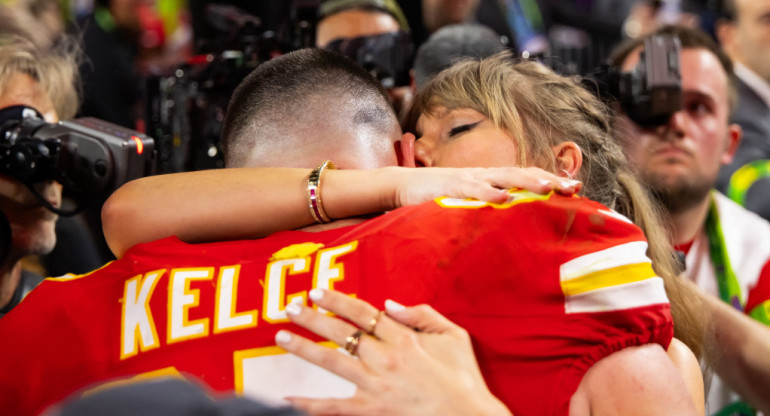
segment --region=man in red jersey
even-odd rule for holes
[[[287,354],[273,344],[275,331],[289,327],[286,308],[295,302],[311,306],[306,292],[313,288],[336,289],[380,305],[388,297],[408,303],[429,303],[467,329],[477,342],[481,368],[494,393],[517,414],[568,414],[574,392],[592,365],[626,347],[654,343],[667,347],[672,335],[672,324],[661,279],[656,277],[645,254],[646,242],[640,230],[622,217],[586,199],[518,192],[507,203],[494,205],[446,198],[399,210],[358,225],[342,226],[312,234],[301,231],[280,232],[266,239],[190,245],[172,237],[130,248],[123,258],[91,274],[48,280],[0,324],[0,336],[17,340],[0,346],[0,374],[0,407],[16,414],[35,414],[80,387],[110,379],[184,373],[197,376],[217,391],[235,390],[255,397],[278,398],[290,395],[346,397],[355,394],[355,385]],[[685,385],[670,374],[659,373],[662,380],[640,391],[627,367],[606,368],[615,378],[606,378],[611,394],[641,412],[655,412],[660,405],[679,414],[694,410],[688,396],[679,396]],[[268,62],[245,81],[266,86],[260,76],[282,76],[293,71],[306,74],[314,61],[326,73],[345,64],[327,52],[308,49]],[[381,113],[360,97],[360,89],[343,89],[338,98],[356,103],[340,111],[353,121],[376,124],[382,114],[395,122],[392,112]],[[259,158],[260,147],[276,146],[267,141],[256,144],[244,160],[229,146],[228,165],[244,166]],[[355,168],[363,159],[345,159],[346,146],[319,147],[314,157],[348,161]],[[272,153],[273,163],[302,164],[290,151]],[[11,358],[26,354],[38,358],[31,366]],[[378,147],[389,148],[393,138],[377,138]],[[599,392],[591,389],[583,394],[600,402]],[[648,356],[651,368],[662,356]],[[325,117],[334,119],[334,109],[326,109]],[[376,105],[388,106],[383,94]],[[657,400],[645,400],[646,394],[654,394]],[[258,125],[255,134],[268,129]]]

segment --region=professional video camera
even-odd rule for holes
[[[127,181],[154,173],[155,152],[153,139],[138,132],[94,118],[82,118],[54,123],[47,123],[34,108],[23,106],[12,106],[0,110],[0,173],[14,178],[27,186],[46,208],[61,215],[74,215],[78,210],[64,211],[53,206],[38,193],[33,184],[54,179],[63,185],[64,192],[81,204],[88,199],[104,198]]]
[[[317,0],[293,0],[289,2],[273,2],[274,6],[290,7],[287,19],[280,30],[273,30],[258,17],[241,8],[227,4],[201,4],[202,26],[205,22],[207,36],[200,38],[199,54],[170,73],[160,74],[147,80],[146,121],[148,133],[156,138],[158,150],[158,171],[164,173],[224,167],[220,142],[221,128],[228,102],[234,90],[244,77],[260,64],[278,55],[300,48],[314,46],[314,23]],[[261,2],[241,2],[256,8]]]
[[[586,79],[586,86],[608,103],[617,102],[630,119],[643,127],[652,127],[664,124],[668,121],[671,115],[682,108],[682,100],[681,77],[679,61],[681,44],[677,37],[670,35],[656,35],[646,40],[637,65],[630,71],[624,72],[619,68],[607,63]]]
[[[241,80],[260,64],[276,56],[298,49],[315,46],[315,28],[320,0],[277,0],[256,2],[245,0],[229,0],[223,3],[191,2],[194,21],[198,20],[196,50],[199,54],[169,73],[164,73],[147,79],[145,119],[148,133],[155,138],[158,151],[158,171],[163,173],[224,167],[220,142],[221,128],[228,102],[234,90]],[[400,32],[388,34],[335,41],[327,48],[348,56],[372,73],[387,88],[408,85],[413,48],[409,34]]]

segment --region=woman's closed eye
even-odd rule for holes
[[[450,130],[448,136],[451,137],[458,135],[471,130],[482,122],[484,120],[480,120],[480,121],[473,123],[465,124],[454,127]]]

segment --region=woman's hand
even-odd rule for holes
[[[558,176],[539,168],[498,167],[500,168],[425,168],[400,170],[406,175],[397,185],[395,206],[415,205],[442,196],[461,198],[471,198],[494,203],[505,203],[509,197],[507,190],[513,188],[523,189],[539,194],[545,194],[552,191],[565,195],[571,195],[577,193],[581,188],[581,182]]]
[[[286,350],[353,382],[358,386],[355,396],[348,399],[334,399],[286,398],[298,407],[314,415],[341,414],[386,414],[409,415],[439,414],[510,415],[506,407],[489,392],[479,370],[468,333],[426,305],[406,308],[392,301],[386,301],[384,314],[366,302],[336,292],[315,289],[309,293],[315,304],[353,322],[355,325],[298,304],[288,305],[287,312],[292,321],[344,347],[358,358],[319,345],[294,333],[279,331],[276,335],[276,342]],[[363,334],[359,338],[355,335],[360,328]]]

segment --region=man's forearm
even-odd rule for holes
[[[765,412],[770,412],[770,328],[758,322],[739,312],[715,297],[704,295],[704,301],[711,313],[711,318],[715,335],[715,344],[709,353],[710,362],[718,375],[732,388],[752,405]]]

